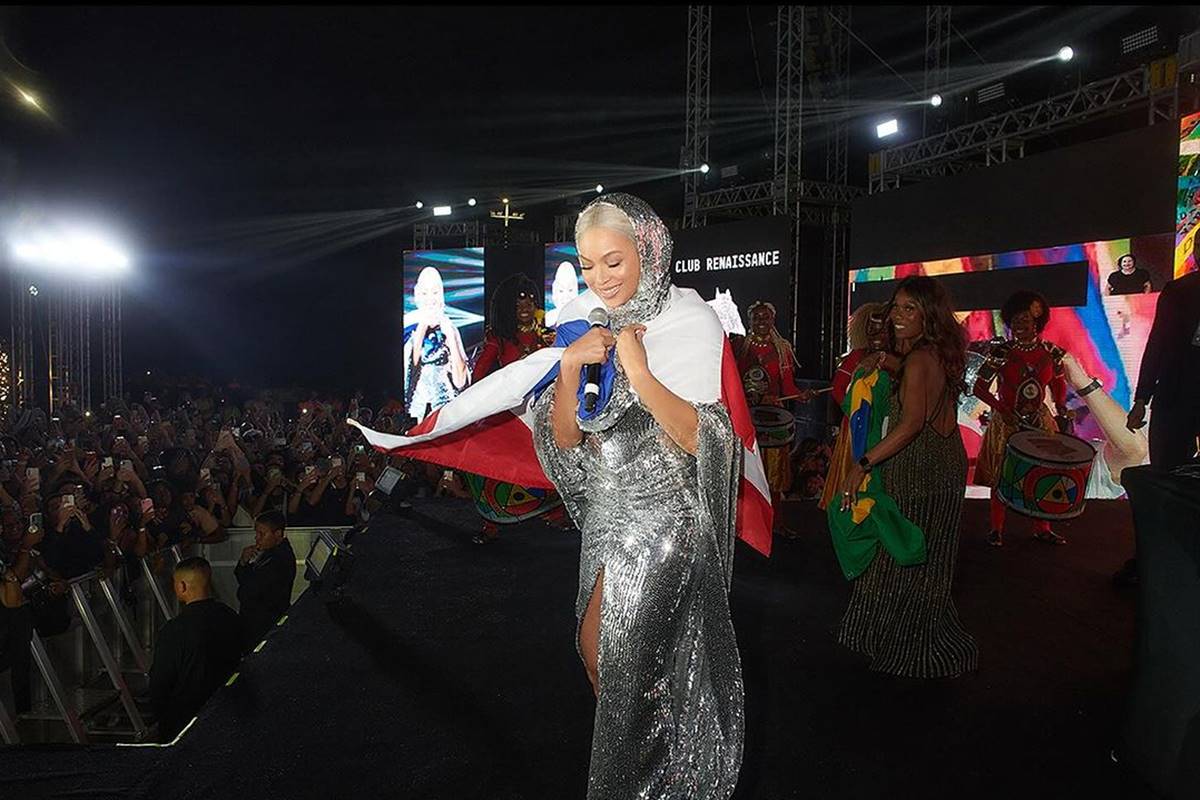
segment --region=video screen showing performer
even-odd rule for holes
[[[545,246],[545,306],[544,325],[550,328],[557,327],[559,311],[586,289],[578,263],[578,253],[573,243],[556,243]]]
[[[411,416],[420,420],[462,392],[471,382],[471,354],[482,336],[483,272],[483,248],[468,248],[455,251],[428,251],[405,254],[405,298],[403,348],[405,399]]]

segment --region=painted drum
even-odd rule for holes
[[[1091,444],[1075,436],[1038,430],[1028,430],[1015,433],[1008,440],[996,487],[996,493],[1004,504],[1018,513],[1035,518],[1053,520],[1073,518],[1080,515],[1084,509],[1086,489],[1096,453]]]

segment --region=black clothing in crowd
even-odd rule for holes
[[[213,598],[192,601],[185,605],[178,616],[170,621],[161,629],[150,674],[150,694],[159,723],[161,741],[171,741],[212,695],[236,669],[242,653],[241,626],[236,612]]]
[[[1137,268],[1128,274],[1118,270],[1109,274],[1107,281],[1113,295],[1137,294],[1144,292],[1146,283],[1151,283],[1151,276],[1147,269]]]
[[[1158,300],[1155,320],[1145,347],[1135,399],[1152,405],[1149,437],[1150,459],[1154,466],[1168,469],[1186,462],[1196,454],[1197,437],[1200,433],[1200,306],[1200,272],[1193,272],[1167,284]]]
[[[277,546],[259,554],[251,563],[239,563],[235,569],[235,575],[238,581],[238,599],[247,649],[256,645],[286,612],[290,605],[292,589],[296,573],[295,553],[289,541],[285,537]]]

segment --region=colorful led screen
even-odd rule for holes
[[[1075,412],[1074,434],[1093,443],[1098,452],[1088,487],[1088,497],[1121,497],[1120,474],[1124,467],[1147,463],[1146,429],[1133,434],[1123,426],[1135,389],[1143,351],[1153,321],[1158,292],[1171,276],[1172,235],[1167,234],[1001,253],[851,270],[851,309],[861,304],[867,284],[878,281],[895,281],[912,275],[955,276],[1009,269],[1087,265],[1076,273],[1083,284],[1068,292],[1078,297],[1080,304],[1053,306],[1042,337],[1066,350],[1077,367],[1074,378],[1098,378],[1103,387],[1082,397],[1068,385],[1067,407]],[[977,296],[966,306],[978,309],[958,313],[971,341],[967,384],[972,383],[991,346],[1008,335],[999,312],[1005,297],[996,296],[993,303],[981,302]],[[960,405],[959,421],[973,469],[983,435],[988,406],[968,394]],[[1036,268],[1022,271],[1031,279],[1024,288],[1039,291]],[[970,283],[960,276],[953,281],[961,293]]]

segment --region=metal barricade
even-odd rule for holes
[[[178,601],[169,580],[176,564],[192,554],[206,557],[213,569],[213,595],[237,611],[237,583],[234,571],[244,548],[254,542],[254,528],[232,528],[223,542],[190,546],[186,551],[179,544],[136,560],[143,586],[139,598],[154,619],[143,620],[141,637],[123,608],[120,592],[111,578],[95,571],[68,581],[68,591],[80,624],[53,639],[74,634],[72,668],[77,675],[87,677],[89,651],[96,655],[111,687],[103,691],[83,685],[68,688],[45,640],[35,630],[31,642],[32,657],[42,678],[55,713],[32,713],[21,717],[44,720],[56,719],[64,723],[72,741],[83,744],[91,740],[85,721],[92,711],[118,701],[132,725],[134,737],[142,741],[150,731],[125,674],[132,671],[148,678],[157,630],[179,614]],[[286,533],[296,555],[297,571],[292,591],[292,603],[308,588],[303,562],[319,531],[331,531],[340,540],[352,526],[289,528]],[[96,588],[115,626],[112,645],[90,602]],[[18,731],[12,718],[0,702],[0,738],[10,744],[18,742]],[[133,661],[132,669],[123,669],[120,662],[123,653]],[[92,646],[87,649],[83,634]],[[168,576],[166,588],[162,576]]]
[[[101,572],[91,572],[67,581],[67,590],[92,652],[99,660],[102,673],[112,689],[90,687],[91,679],[88,651],[80,635],[80,627],[74,625],[60,636],[64,637],[74,631],[75,671],[80,678],[79,685],[68,690],[42,636],[35,629],[31,642],[33,659],[42,677],[58,718],[65,723],[71,739],[77,743],[87,743],[90,737],[83,720],[89,712],[109,708],[114,700],[119,702],[132,727],[134,738],[144,739],[150,731],[126,678],[127,671],[145,676],[148,671],[149,659],[118,599],[118,595],[110,579]],[[114,649],[92,605],[93,591],[97,587],[116,627],[118,648]],[[136,667],[126,670],[120,665],[120,654],[128,652]],[[49,719],[54,717],[34,712],[26,716],[33,719]]]

